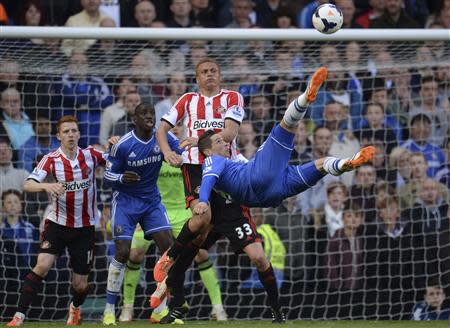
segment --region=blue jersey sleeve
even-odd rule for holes
[[[180,149],[180,145],[179,140],[173,133],[169,131],[167,135],[168,142],[171,149],[173,151],[180,155],[183,153],[183,149]]]
[[[202,182],[200,187],[199,200],[203,202],[207,203],[209,199],[211,191],[225,168],[226,162],[226,158],[218,156],[213,156],[211,157],[207,157],[204,161],[202,166],[203,170],[202,177]]]
[[[117,144],[112,147],[110,152],[107,158],[106,167],[104,175],[104,179],[113,187],[118,185],[122,183],[122,175],[123,175],[125,160],[124,162],[122,152],[120,146],[124,144]]]

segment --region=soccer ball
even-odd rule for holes
[[[334,33],[342,27],[343,21],[343,15],[340,9],[335,6],[336,5],[330,4],[323,4],[318,6],[315,11],[312,18],[312,22],[316,30],[322,33],[326,34],[330,34]]]

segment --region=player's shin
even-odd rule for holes
[[[186,221],[173,245],[172,245],[168,251],[167,255],[174,260],[178,258],[178,257],[186,246],[193,240],[197,237],[200,232],[201,231],[191,231],[190,227],[189,226],[189,222],[191,219],[187,221]]]
[[[258,275],[261,282],[268,296],[267,302],[270,307],[275,310],[280,310],[279,298],[279,294],[275,274],[272,265],[270,264],[269,268],[262,272],[258,271]]]
[[[218,304],[222,304],[221,293],[217,273],[212,263],[209,258],[207,260],[201,263],[198,263],[198,270],[201,278],[208,292],[210,299],[212,305]]]
[[[138,285],[141,272],[141,264],[132,262],[130,260],[127,262],[126,269],[124,278],[123,295],[124,298],[123,303],[128,305],[132,305],[134,304],[136,289],[137,285]]]
[[[172,267],[169,272],[168,277],[166,282],[169,287],[175,286],[177,282],[180,278],[179,277],[184,274],[191,265],[199,250],[199,247],[189,242],[182,251],[179,257]]]
[[[42,284],[43,278],[32,271],[27,274],[24,280],[19,301],[18,308],[17,312],[25,314],[29,307],[33,299],[39,290]]]
[[[304,116],[306,113],[308,104],[306,100],[306,93],[304,93],[301,95],[296,99],[290,103],[284,115],[283,120],[287,126],[291,128],[295,127],[298,123]]]
[[[107,285],[107,304],[106,302],[105,312],[111,313],[115,313],[115,305],[120,292],[124,276],[125,268],[125,263],[120,263],[114,258],[109,265]]]

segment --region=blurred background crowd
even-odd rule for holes
[[[78,116],[82,135],[81,146],[91,144],[106,150],[108,136],[122,135],[131,129],[134,108],[141,102],[153,103],[158,120],[184,92],[196,91],[194,66],[204,57],[214,57],[221,64],[224,88],[237,90],[244,96],[246,116],[241,125],[238,140],[241,152],[250,159],[283,114],[286,107],[305,87],[311,72],[322,64],[330,69],[328,79],[298,130],[291,162],[301,164],[324,156],[349,157],[364,145],[374,145],[378,151],[372,163],[341,177],[328,176],[306,192],[287,200],[277,209],[254,209],[252,215],[259,226],[269,225],[277,233],[267,235],[266,245],[275,245],[266,251],[282,277],[281,294],[290,318],[343,318],[410,319],[420,306],[442,309],[450,304],[450,137],[450,43],[442,41],[410,42],[390,42],[218,41],[3,39],[0,43],[0,185],[2,217],[0,225],[0,304],[6,305],[0,312],[0,319],[13,315],[22,276],[34,262],[39,239],[39,227],[49,204],[47,194],[22,194],[22,183],[43,156],[58,146],[55,134],[55,123],[63,114]],[[311,16],[317,6],[328,1],[276,0],[57,0],[2,1],[0,5],[0,22],[5,25],[32,26],[127,27],[311,28]],[[450,1],[354,0],[335,0],[344,15],[344,28],[409,28],[450,29]],[[216,246],[216,259],[227,311],[230,316],[239,318],[264,316],[264,293],[257,286],[249,263],[229,250],[226,241]],[[99,213],[95,270],[91,279],[96,282],[89,302],[93,317],[100,315],[105,294],[108,258],[114,251],[104,227],[109,215],[110,190],[104,187],[100,170],[97,175]],[[69,276],[67,258],[62,256],[46,282],[40,306],[32,310],[31,318],[64,318],[69,298]],[[207,317],[203,304],[206,296],[196,274],[192,271],[186,285],[191,299],[191,317]],[[149,270],[138,290],[139,317],[148,315],[146,299],[153,287]],[[146,267],[151,268],[156,255],[153,249],[147,257]],[[426,296],[433,291],[440,295],[437,301]]]

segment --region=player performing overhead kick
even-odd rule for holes
[[[355,169],[373,158],[375,150],[372,146],[364,148],[350,159],[340,159],[333,157],[327,157],[299,166],[288,165],[293,147],[295,133],[297,124],[305,115],[308,105],[314,101],[320,87],[326,79],[327,71],[326,67],[321,67],[315,72],[310,81],[307,90],[289,105],[280,124],[275,127],[265,142],[256,153],[255,157],[247,163],[234,162],[228,159],[228,146],[221,136],[211,131],[206,132],[198,139],[198,149],[206,158],[203,164],[203,177],[200,189],[199,202],[194,208],[192,220],[201,220],[203,214],[207,213],[209,197],[213,188],[228,195],[239,203],[253,207],[270,207],[279,205],[284,199],[302,192],[311,187],[327,174],[339,175]],[[165,277],[177,259],[169,257],[166,252],[155,266],[155,277],[161,278]],[[199,234],[193,231],[193,239]],[[169,275],[170,279],[173,271]]]

